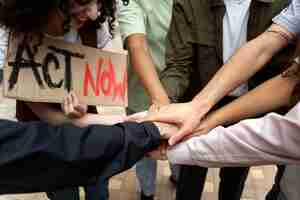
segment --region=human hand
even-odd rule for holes
[[[208,120],[204,119],[203,119],[193,133],[185,137],[184,140],[187,140],[193,137],[195,137],[203,135],[208,134],[210,130],[214,128],[215,127],[212,127]]]
[[[199,125],[193,133],[185,138],[185,139],[189,139],[189,138],[207,134],[213,129],[217,127],[217,126],[229,124],[227,123],[231,121],[230,120],[228,121],[227,122],[228,116],[226,113],[228,112],[223,112],[222,107],[221,109],[208,113],[201,121]],[[223,114],[225,113],[225,115]]]
[[[158,128],[160,133],[161,139],[168,139],[178,131],[178,130],[177,126],[173,124],[169,124],[160,122],[154,122],[155,126]]]
[[[184,103],[172,104],[160,107],[157,112],[150,112],[147,117],[146,117],[141,121],[150,121],[155,122],[155,121],[175,124],[181,128],[170,136],[169,143],[171,146],[177,143],[186,137],[192,134],[200,124],[200,121],[209,110],[209,107],[201,106],[197,105],[197,107],[191,102],[188,103]]]
[[[61,105],[63,111],[65,115],[69,117],[70,118],[80,118],[84,116],[87,112],[87,105],[80,102],[76,94],[72,91],[68,94],[68,95],[64,97],[63,103]]]
[[[145,121],[145,119],[149,113],[151,113],[158,112],[160,107],[161,107],[160,105],[156,104],[152,104],[149,109],[148,111],[141,112],[135,113],[130,115],[125,118],[125,121],[136,122],[140,122]]]
[[[161,135],[162,139],[168,139],[174,134],[178,131],[178,127],[176,125],[172,124],[165,123],[161,122],[154,122],[154,123],[159,130]],[[125,121],[140,122],[142,122],[147,116],[150,111],[144,111],[146,112],[142,112],[136,113],[132,115],[128,116],[124,118]]]

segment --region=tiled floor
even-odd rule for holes
[[[253,167],[250,172],[246,184],[243,194],[243,200],[263,200],[266,192],[268,191],[272,184],[275,168],[271,166],[266,166],[262,167]],[[135,173],[134,169],[132,169],[111,179],[110,184],[110,200],[137,200],[138,198]],[[156,200],[173,200],[175,196],[175,191],[173,187],[168,180],[169,174],[170,176],[170,171],[166,162],[159,162],[158,173],[157,187],[157,191]],[[218,175],[218,169],[210,169],[209,172],[202,200],[213,200],[217,199],[218,185],[219,180]],[[0,118],[14,119],[15,107],[15,103],[13,100],[5,99],[1,98],[0,107]],[[44,200],[48,198],[42,193],[35,194],[15,195],[4,195],[0,196],[0,200]],[[84,197],[83,191],[81,196]]]

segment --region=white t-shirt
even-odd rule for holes
[[[109,32],[108,23],[106,22],[98,29],[97,30],[97,48],[101,49],[106,48],[112,48],[112,37],[110,33]],[[82,43],[81,40],[80,36],[77,30],[73,29],[72,28],[69,32],[64,35],[64,41],[72,43]]]
[[[239,48],[246,43],[247,39],[247,28],[249,17],[251,0],[224,0],[225,5],[226,9],[226,12],[223,19],[223,62],[226,63],[235,52]],[[230,94],[232,96],[240,96],[248,91],[248,83],[244,83]]]
[[[5,61],[5,58],[7,46],[8,35],[6,31],[2,29],[0,29],[0,69],[2,69]]]

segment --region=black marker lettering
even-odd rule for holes
[[[49,88],[61,88],[62,84],[63,84],[63,80],[61,80],[57,83],[53,83],[53,82],[49,73],[49,64],[53,62],[56,70],[60,68],[58,59],[56,58],[54,54],[50,53],[48,53],[44,60],[43,67],[43,73],[44,79],[47,84]]]
[[[72,78],[71,61],[71,57],[75,57],[83,59],[85,56],[82,54],[78,53],[74,53],[68,50],[63,49],[59,49],[53,46],[51,46],[47,47],[51,50],[52,50],[57,53],[59,53],[65,56],[65,82],[64,86],[67,91],[70,92],[72,88]]]
[[[33,73],[34,76],[38,84],[41,88],[44,88],[42,80],[38,71],[38,67],[41,67],[42,65],[34,61],[34,55],[31,50],[29,45],[27,44],[25,40],[24,40],[22,44],[19,45],[17,51],[16,55],[15,60],[14,62],[9,62],[8,65],[13,67],[13,70],[11,74],[8,83],[9,81],[9,90],[12,90],[17,82],[18,80],[19,70],[20,72],[21,68],[26,68],[30,67],[32,69]],[[23,53],[26,52],[29,58],[29,60],[27,60],[23,58]]]

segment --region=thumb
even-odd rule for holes
[[[170,141],[168,141],[170,146],[172,146],[176,144],[186,137],[187,136],[191,134],[192,130],[190,127],[191,126],[186,125],[184,126],[174,135],[168,140]]]
[[[79,104],[75,106],[75,110],[80,113],[85,114],[86,114],[87,110],[87,106],[84,104]]]

